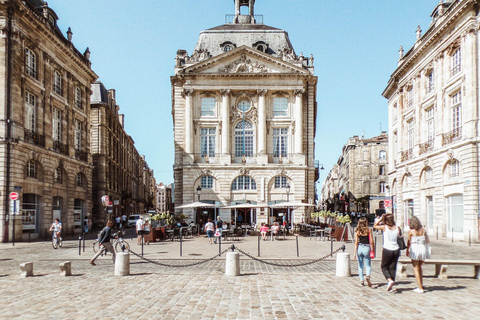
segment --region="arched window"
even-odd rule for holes
[[[37,78],[36,65],[37,65],[36,60],[36,56],[34,52],[31,49],[27,48],[26,49],[26,73],[30,76],[35,78],[36,79]]]
[[[201,183],[200,185],[202,189],[212,189],[213,187],[213,177],[211,176],[202,176],[201,179]]]
[[[247,121],[239,121],[235,127],[235,156],[238,157],[244,156],[249,157],[253,156],[253,147],[254,135],[253,126],[251,122]]]
[[[433,181],[433,170],[431,168],[427,168],[426,170],[425,168],[425,182],[429,182]]]
[[[233,182],[231,188],[231,190],[256,190],[256,185],[255,181],[251,177],[244,175],[236,178]]]
[[[62,183],[62,169],[61,167],[57,167],[55,170],[54,175],[54,181],[58,183]]]
[[[37,178],[36,162],[33,160],[31,160],[27,162],[27,177],[32,178]]]
[[[274,188],[286,188],[288,183],[288,177],[284,176],[276,176],[275,179],[274,184]]]
[[[450,162],[450,175],[451,177],[455,177],[459,176],[460,168],[460,164],[458,160],[454,159]]]
[[[81,187],[83,186],[83,178],[81,173],[77,173],[76,178],[76,186]]]

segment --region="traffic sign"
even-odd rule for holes
[[[10,195],[10,199],[13,200],[17,200],[18,198],[18,193],[15,192],[11,192]]]
[[[105,196],[102,196],[102,202],[104,206],[108,206],[109,204],[109,197],[107,195],[103,195]]]

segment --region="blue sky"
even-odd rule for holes
[[[387,102],[381,95],[397,64],[400,45],[408,52],[416,40],[416,29],[419,24],[424,34],[428,29],[431,13],[439,0],[374,0],[366,1],[344,0],[305,0],[299,1],[277,0],[256,0],[255,13],[264,16],[264,24],[287,31],[297,54],[303,51],[304,56],[314,55],[315,74],[319,79],[317,90],[318,114],[317,118],[316,159],[326,167],[321,173],[321,181],[339,158],[343,146],[352,135],[363,135],[367,138],[375,136],[388,129]],[[89,46],[91,53],[92,68],[108,89],[116,89],[117,99],[121,113],[125,114],[125,130],[131,135],[140,154],[144,154],[149,165],[154,171],[157,182],[172,183],[173,179],[174,148],[171,109],[171,90],[170,77],[174,72],[174,58],[178,49],[185,49],[190,55],[193,51],[200,31],[224,24],[226,14],[234,14],[234,0],[85,0],[79,1],[49,0],[48,4],[59,16],[58,24],[64,33],[72,27],[74,45],[82,52]]]

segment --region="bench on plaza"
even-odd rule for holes
[[[448,279],[447,273],[448,265],[469,265],[474,267],[474,274],[472,278],[479,279],[480,267],[480,261],[476,260],[449,260],[431,259],[427,259],[423,264],[431,264],[435,265],[435,277],[442,279]],[[402,260],[397,261],[401,265],[397,267],[397,278],[406,278],[407,276],[406,269],[407,265],[411,264],[411,260]]]
[[[62,277],[63,276],[70,276],[72,275],[71,268],[71,262],[69,261],[65,261],[67,262],[60,263],[59,265]]]
[[[20,264],[20,268],[22,272],[21,273],[21,277],[26,277],[33,276],[33,262],[25,262],[27,263],[22,263]]]

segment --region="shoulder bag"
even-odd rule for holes
[[[400,228],[397,227],[399,231],[399,235],[397,239],[397,243],[399,247],[400,250],[404,250],[408,248],[407,247],[404,240],[403,234],[401,232]]]

